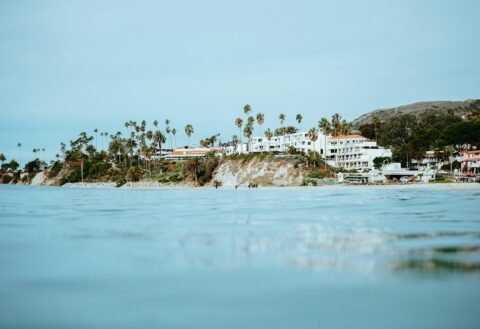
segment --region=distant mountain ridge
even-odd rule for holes
[[[405,105],[393,108],[383,109],[378,109],[365,114],[352,121],[352,127],[358,127],[372,122],[373,117],[378,117],[380,121],[386,121],[397,116],[407,114],[412,114],[418,116],[426,112],[446,113],[450,110],[453,110],[453,113],[458,116],[468,116],[474,108],[480,108],[480,99],[471,99],[463,101],[441,101],[419,102],[407,105]]]

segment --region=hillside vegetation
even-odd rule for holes
[[[436,114],[445,114],[450,113],[459,117],[468,117],[480,109],[480,99],[470,99],[472,100],[460,101],[442,101],[420,102],[387,109],[378,109],[365,114],[352,121],[352,126],[357,128],[363,125],[374,122],[374,117],[380,121],[387,121],[392,118],[407,114],[419,117],[425,113]]]
[[[373,140],[377,140],[380,146],[392,148],[393,160],[401,163],[408,167],[412,159],[419,160],[423,159],[426,151],[435,151],[435,155],[438,160],[447,161],[452,154],[465,150],[480,148],[480,100],[469,103],[468,109],[461,118],[452,108],[446,111],[429,110],[406,113],[399,112],[382,120],[378,117],[373,117],[371,122],[365,123],[357,127],[364,136]]]

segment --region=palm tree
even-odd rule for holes
[[[176,135],[177,131],[176,128],[173,128],[171,132],[173,136],[174,144],[174,148],[176,148]]]
[[[22,145],[19,141],[17,145],[19,152],[19,163],[20,161],[19,165],[21,166],[22,161],[21,154],[21,149]]]
[[[156,145],[158,145],[160,149],[160,158],[162,155],[162,143],[165,143],[166,140],[165,137],[160,130],[156,130],[158,131],[155,131],[153,138]]]
[[[324,136],[324,160],[325,166],[326,168],[327,158],[327,136],[331,134],[331,125],[327,118],[321,118],[321,119],[318,124],[318,126]]]
[[[300,131],[302,130],[301,123],[303,119],[302,115],[301,114],[297,114],[296,116],[296,120],[300,127]]]
[[[157,129],[158,125],[158,120],[154,120],[153,123],[153,124]]]
[[[239,130],[240,142],[241,146],[242,144],[242,137],[241,139],[242,133],[242,129],[241,129],[243,124],[243,120],[241,118],[237,118],[235,121],[235,124]]]
[[[170,136],[171,130],[172,129],[168,126],[167,125],[165,132],[166,130],[167,138],[167,139],[170,143],[170,148],[174,148],[172,146],[172,140]]]
[[[95,148],[98,149],[98,129],[96,128],[95,127],[94,132],[96,135],[95,139],[96,145],[95,143]]]
[[[449,155],[450,173],[452,177],[452,181],[454,179],[453,170],[453,166],[452,162],[453,154],[454,149],[452,145],[447,145],[446,147],[445,145],[444,151]]]
[[[310,139],[313,143],[313,148],[314,152],[316,152],[315,147],[315,143],[318,139],[318,132],[316,127],[314,127],[310,129],[307,134]]]
[[[3,166],[4,161],[6,161],[6,158],[4,154],[2,153],[0,153],[0,160]]]
[[[315,168],[316,166],[316,155],[317,153],[315,149],[315,145],[316,141],[318,138],[318,132],[316,127],[312,127],[307,133],[308,138],[309,137],[313,144],[313,153],[312,151],[308,151],[307,154],[307,167],[309,164],[309,162],[313,162]]]
[[[237,148],[239,141],[239,139],[237,135],[233,135],[232,138],[232,144],[234,148],[234,152],[237,153]]]
[[[281,124],[282,128],[283,127],[285,120],[286,117],[285,114],[281,113],[279,116],[279,120]]]
[[[194,133],[194,129],[192,125],[191,124],[187,124],[184,129],[186,136],[187,134],[188,140],[188,144],[190,148],[190,138],[193,133]]]
[[[32,151],[34,155],[34,161],[36,158],[37,149],[35,147]]]
[[[172,146],[172,142],[170,134],[171,132],[171,128],[169,127],[170,121],[171,120],[167,119],[165,121],[166,129],[165,129],[167,136],[167,140],[170,144],[170,148],[174,148]]]
[[[351,134],[350,133],[351,129],[351,125],[346,120],[342,120],[340,124],[339,130],[340,128],[340,134],[345,135]]]
[[[260,132],[259,134],[261,137],[262,133],[262,126],[264,123],[264,114],[260,113],[259,112],[256,116],[256,119],[260,129]]]
[[[146,133],[146,136],[147,140],[151,141],[153,137],[153,132],[150,130],[149,129]]]
[[[273,136],[273,134],[269,127],[265,132],[265,136],[268,142],[268,146],[267,148],[269,152],[270,150],[270,143],[271,139]]]
[[[102,132],[100,132],[101,140],[102,149],[101,147],[102,151],[104,148],[104,133]]]
[[[336,114],[332,115],[331,125],[332,131],[331,129],[332,136],[336,137],[337,136],[341,133],[341,115],[338,113],[334,113]]]
[[[243,133],[246,138],[247,136],[248,141],[247,146],[247,152],[251,151],[250,150],[250,139],[253,133],[253,128],[252,124],[247,124],[244,128]]]
[[[42,148],[42,157],[43,159],[41,160],[45,161],[45,148]]]
[[[248,104],[246,104],[243,109],[246,116],[247,115],[251,112],[251,106]]]

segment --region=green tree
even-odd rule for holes
[[[314,127],[310,129],[307,134],[311,141],[312,141],[313,145],[313,151],[316,152],[315,145],[315,144],[318,139],[318,132],[316,127]]]
[[[246,104],[243,109],[245,115],[249,115],[251,112],[251,106],[248,104]]]
[[[98,131],[99,131],[96,127],[94,130],[95,135],[96,133],[95,140],[95,149],[98,149]]]
[[[253,128],[252,124],[248,123],[244,128],[243,132],[244,136],[248,139],[247,148],[247,152],[251,151],[250,150],[250,140],[253,133]]]
[[[296,120],[299,125],[300,132],[302,129],[301,123],[303,119],[303,116],[301,114],[297,114],[296,116]]]
[[[19,167],[20,166],[18,162],[13,159],[12,159],[9,164],[9,166],[12,172],[16,172]]]
[[[171,132],[173,137],[174,143],[174,148],[176,148],[176,135],[177,131],[174,127]]]
[[[21,151],[21,149],[22,145],[19,141],[17,145],[19,153],[19,156],[20,166],[22,162]]]
[[[285,114],[281,113],[279,116],[279,120],[282,127],[283,127],[286,117]]]
[[[256,116],[256,119],[259,126],[260,136],[262,135],[262,126],[264,123],[264,114],[260,113],[259,112]]]
[[[190,147],[190,139],[193,133],[194,133],[194,129],[192,125],[191,124],[187,124],[184,129],[185,133],[188,138],[188,144]]]
[[[237,151],[237,147],[239,143],[239,139],[237,135],[233,135],[232,137],[232,141],[231,142],[234,149],[234,152],[237,153],[238,153]]]
[[[332,131],[331,124],[326,118],[321,118],[320,122],[319,120],[318,126],[320,130],[324,136],[324,161],[325,167],[326,169],[327,153],[327,136],[329,136],[330,135]]]
[[[239,130],[240,142],[241,145],[242,143],[242,137],[241,139],[242,132],[243,120],[241,118],[237,118],[235,121],[235,124]]]
[[[374,168],[379,170],[382,167],[385,162],[390,162],[391,160],[391,158],[389,157],[377,157],[373,159]]]
[[[273,134],[269,127],[265,132],[265,136],[268,142],[268,151],[270,151],[270,143],[273,136]]]
[[[341,116],[339,113],[336,113],[332,115],[331,124],[331,133],[333,137],[335,137],[341,134],[342,127]]]

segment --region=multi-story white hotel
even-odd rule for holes
[[[374,165],[373,160],[378,157],[392,157],[392,153],[390,149],[383,148],[378,146],[376,141],[372,141],[360,135],[342,135],[334,137],[327,137],[327,163],[332,166],[347,169],[355,169],[359,170],[366,169],[373,169]]]
[[[307,132],[301,132],[282,136],[274,136],[269,140],[265,137],[252,137],[248,147],[238,145],[236,153],[253,153],[274,151],[285,152],[291,149],[302,152],[314,151],[319,153],[322,158],[326,159],[327,163],[332,166],[347,169],[355,169],[360,170],[373,168],[373,160],[377,157],[391,157],[392,153],[390,149],[386,149],[378,146],[376,142],[368,139],[360,135],[340,135],[335,137],[327,136],[319,133],[318,138],[314,143],[309,137]],[[227,153],[234,153],[232,147]]]

